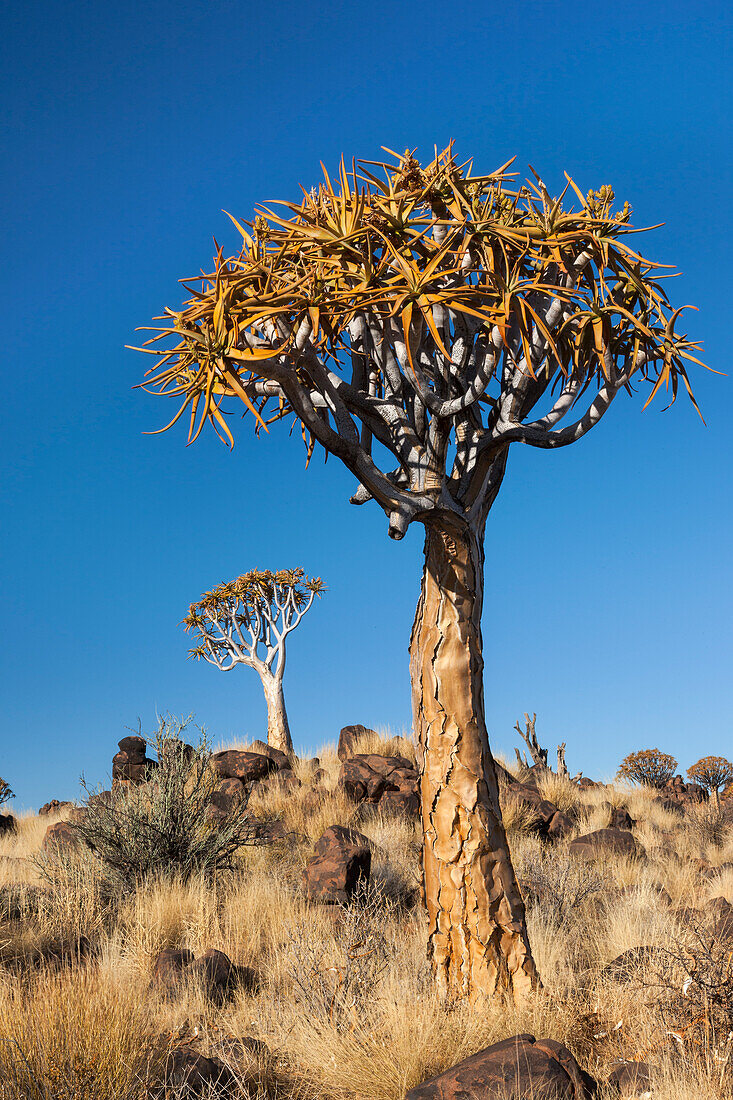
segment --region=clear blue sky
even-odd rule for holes
[[[16,790],[18,809],[77,793],[79,773],[103,781],[118,740],[139,717],[151,729],[157,709],[195,713],[216,739],[262,735],[265,709],[257,674],[243,668],[227,675],[186,660],[187,639],[179,625],[189,602],[214,584],[252,567],[301,566],[324,577],[330,589],[292,638],[286,687],[294,739],[304,752],[335,736],[346,722],[405,727],[410,721],[407,646],[421,570],[422,535],[417,526],[401,544],[390,542],[381,510],[347,504],[353,481],[334,459],[305,471],[300,444],[277,432],[259,443],[242,432],[232,454],[211,437],[186,450],[184,429],[149,437],[170,416],[169,405],[132,388],[146,364],[124,347],[162,306],[182,300],[177,280],[210,263],[212,234],[233,248],[236,242],[222,208],[246,218],[259,199],[292,196],[345,154],[374,158],[382,145],[428,153],[453,137],[460,152],[488,171],[515,154],[538,169],[552,190],[560,190],[566,168],[585,189],[608,182],[633,204],[637,223],[666,222],[647,244],[648,253],[683,270],[673,296],[701,307],[689,324],[711,367],[729,372],[731,304],[730,17],[727,3],[481,3],[468,5],[248,2],[39,3],[6,6],[2,41],[2,125],[4,372],[2,403],[2,587],[0,772]],[[730,378],[699,374],[694,378],[707,428],[683,400],[666,414],[623,395],[590,437],[557,453],[514,449],[505,485],[488,523],[485,640],[487,710],[493,747],[511,753],[514,721],[525,710],[538,711],[538,733],[552,745],[565,739],[569,766],[591,775],[611,774],[627,751],[658,744],[687,766],[705,752],[731,754],[731,477],[733,400]]]

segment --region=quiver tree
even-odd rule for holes
[[[718,756],[707,756],[699,760],[687,770],[687,775],[690,780],[700,785],[709,793],[714,793],[717,806],[720,807],[720,791],[733,782],[733,764],[725,758]]]
[[[293,750],[283,691],[283,681],[286,659],[286,640],[312,605],[314,598],[325,589],[320,578],[309,578],[301,568],[274,572],[253,570],[204,594],[197,603],[192,604],[184,621],[187,630],[199,637],[199,643],[189,652],[192,657],[206,660],[222,671],[229,671],[241,664],[254,668],[261,678],[267,706],[268,720],[268,745],[288,753]]]
[[[309,457],[316,444],[343,461],[359,483],[351,502],[375,501],[387,516],[389,536],[400,540],[414,521],[425,525],[425,568],[410,646],[414,720],[423,747],[422,796],[425,894],[429,918],[429,949],[439,990],[452,996],[530,989],[537,981],[526,933],[524,908],[509,857],[484,717],[481,623],[486,519],[502,484],[512,443],[548,450],[574,443],[599,423],[620,391],[648,383],[651,397],[663,387],[689,386],[685,366],[696,346],[676,331],[680,313],[669,305],[656,264],[644,259],[627,243],[632,230],[628,203],[616,211],[610,186],[584,196],[572,181],[553,199],[542,181],[515,185],[505,166],[487,176],[456,162],[450,146],[423,167],[409,152],[389,163],[345,167],[297,201],[260,206],[253,222],[238,223],[242,250],[228,258],[218,246],[213,271],[197,280],[182,311],[169,310],[144,350],[158,358],[143,385],[180,403],[171,424],[186,415],[191,442],[207,422],[230,444],[234,441],[225,411],[233,404],[251,415],[256,432],[291,417],[300,426]]]
[[[657,789],[662,789],[673,776],[678,765],[678,761],[671,755],[663,752],[657,748],[638,751],[630,754],[622,760],[617,773],[618,777],[624,779]]]

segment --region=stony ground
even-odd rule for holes
[[[49,826],[69,816],[71,809],[20,818],[17,832],[0,836],[0,1100],[130,1100],[154,1093],[138,1084],[147,1073],[152,1082],[173,1050],[180,1066],[193,1054],[216,1060],[199,1067],[228,1067],[229,1096],[313,1100],[403,1100],[407,1091],[487,1046],[520,1033],[561,1042],[601,1084],[624,1062],[645,1062],[651,1078],[628,1093],[670,1100],[730,1097],[733,994],[730,964],[733,947],[733,830],[715,808],[684,797],[615,786],[580,787],[552,776],[504,785],[502,795],[515,865],[528,907],[528,930],[545,989],[520,1006],[444,1006],[434,1000],[424,951],[425,929],[420,897],[418,824],[410,801],[409,744],[372,737],[348,750],[364,757],[344,789],[344,766],[331,746],[320,751],[318,764],[297,760],[292,770],[256,782],[248,810],[272,822],[267,840],[241,849],[235,869],[211,881],[152,881],[111,897],[92,858],[67,849],[51,883],[42,877],[35,861]],[[332,825],[349,826],[369,840],[370,886],[359,885],[351,904],[325,904],[329,885],[338,890],[338,867],[303,875],[323,834]],[[377,756],[397,760],[402,788],[383,801]]]

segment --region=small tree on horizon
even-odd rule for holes
[[[718,809],[720,805],[720,789],[728,786],[733,780],[733,763],[721,756],[707,756],[699,760],[687,769],[687,776],[694,782],[700,785],[709,793],[714,793]]]
[[[8,783],[4,779],[0,778],[0,805],[2,805],[14,797],[14,793]]]
[[[662,789],[673,776],[678,765],[678,761],[671,755],[663,752],[657,748],[638,751],[627,755],[621,763],[617,774],[618,778],[627,779],[640,784],[658,789]]]
[[[386,162],[346,165],[300,199],[262,206],[245,226],[232,219],[241,236],[241,250],[228,257],[218,245],[213,271],[198,277],[182,310],[169,310],[144,351],[158,358],[144,385],[179,402],[170,426],[185,414],[190,442],[209,424],[229,446],[234,440],[226,414],[232,404],[249,415],[258,433],[289,417],[301,430],[309,459],[316,444],[345,463],[358,484],[351,503],[376,502],[387,518],[389,536],[398,541],[415,521],[425,527],[424,571],[410,645],[414,725],[422,747],[423,876],[428,917],[428,949],[439,994],[449,997],[521,993],[538,986],[521,895],[511,863],[485,721],[482,634],[485,526],[504,479],[510,447],[518,442],[544,451],[573,444],[598,425],[620,392],[648,384],[648,402],[665,386],[674,400],[680,385],[692,396],[686,367],[698,345],[677,331],[681,310],[669,305],[660,265],[641,256],[624,238],[635,232],[628,203],[618,208],[610,185],[583,194],[568,175],[564,192],[553,197],[537,174],[524,185],[513,180],[508,162],[488,175],[475,174],[472,162],[459,164],[450,146],[422,165],[410,150]]]
[[[324,587],[320,578],[309,578],[301,568],[289,570],[271,571],[252,570],[204,594],[197,603],[192,604],[184,621],[187,631],[196,633],[201,643],[190,650],[191,657],[205,660],[222,671],[230,671],[238,665],[252,666],[260,675],[267,705],[268,721],[267,744],[290,754],[293,748],[285,703],[283,685],[286,657],[286,638],[298,625]]]

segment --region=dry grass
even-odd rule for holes
[[[337,789],[338,761],[332,746],[318,753],[322,777],[305,761],[294,766],[302,785],[289,790],[270,782],[253,795],[249,808],[284,821],[287,841],[242,850],[239,868],[213,881],[150,880],[128,896],[108,897],[100,874],[85,860],[64,859],[50,881],[39,883],[33,860],[50,819],[24,817],[18,833],[0,843],[0,890],[25,882],[12,895],[15,910],[0,911],[0,1100],[129,1100],[142,1095],[139,1081],[155,1069],[171,1041],[220,1058],[232,1066],[240,1086],[233,1095],[272,1100],[401,1100],[408,1088],[494,1041],[525,1031],[560,1040],[602,1081],[618,1059],[648,1059],[656,1069],[655,1100],[730,1097],[730,1072],[712,1041],[696,1045],[670,1039],[660,991],[641,964],[625,976],[603,971],[620,953],[642,946],[677,952],[685,936],[671,910],[723,896],[733,900],[733,836],[702,841],[694,821],[665,810],[649,793],[616,786],[582,791],[552,777],[542,780],[541,792],[577,819],[576,833],[608,824],[609,805],[629,808],[638,838],[651,855],[644,862],[610,858],[599,865],[578,864],[567,851],[567,840],[548,850],[533,834],[531,816],[509,799],[506,819],[518,876],[527,889],[529,935],[546,988],[519,1006],[446,1007],[434,999],[426,958],[424,916],[419,900],[419,838],[416,823],[362,812]],[[307,904],[300,889],[300,875],[316,837],[330,824],[353,821],[374,843],[372,890],[352,911]],[[155,956],[164,946],[187,947],[197,955],[214,946],[257,973],[258,984],[222,1005],[213,1004],[193,980],[171,998],[149,983]],[[236,1043],[246,1037],[265,1041],[272,1055],[258,1058]],[[699,858],[724,869],[715,877],[700,876]],[[354,962],[353,943],[365,945]]]

